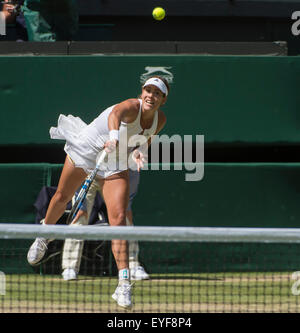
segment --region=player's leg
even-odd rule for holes
[[[73,165],[69,158],[67,157],[63,168],[57,189],[49,204],[46,215],[42,225],[51,224],[55,224],[63,214],[66,208],[67,204],[71,199],[76,190],[80,185],[85,178],[86,174],[83,169],[77,168]],[[32,265],[38,265],[42,260],[48,248],[48,244],[50,240],[44,239],[46,238],[38,237],[31,246],[28,252],[27,257],[28,263]]]
[[[73,196],[75,192],[87,176],[83,169],[75,167],[68,157],[67,157],[61,174],[57,189],[49,204],[45,218],[45,224],[55,224],[63,214],[66,208],[67,204],[71,201]]]
[[[111,226],[126,226],[126,211],[129,199],[129,182],[128,171],[124,171],[100,181],[100,185],[102,189],[102,193],[107,209],[109,222]],[[131,307],[131,293],[130,276],[128,256],[128,242],[125,240],[112,240],[112,251],[118,268],[119,282],[118,286],[112,297],[117,301],[120,306],[127,307]]]
[[[149,276],[139,261],[139,246],[138,241],[129,241],[129,264],[131,280],[144,280],[149,279]],[[133,201],[138,191],[139,184],[140,178],[140,172],[133,170],[129,170],[129,183],[130,187],[129,198],[129,204],[127,209],[126,218],[127,225],[133,225],[133,220],[132,207]]]
[[[111,226],[126,226],[126,210],[128,203],[129,190],[128,177],[128,173],[129,172],[125,171],[109,177],[102,181],[102,193],[107,209],[108,216],[109,222]],[[118,269],[120,270],[128,268],[128,250],[127,241],[121,240],[112,240],[112,249],[116,262]]]

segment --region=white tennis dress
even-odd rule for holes
[[[116,105],[113,105],[105,110],[88,125],[78,117],[71,115],[66,116],[62,114],[59,117],[57,127],[50,127],[50,138],[64,140],[66,141],[64,149],[74,163],[75,166],[83,169],[88,173],[92,171],[95,167],[98,154],[103,150],[105,142],[109,140],[108,116]],[[130,154],[136,145],[144,143],[154,134],[157,128],[158,118],[158,114],[156,111],[152,125],[149,129],[143,130],[140,124],[142,108],[142,100],[139,98],[140,106],[138,116],[132,123],[127,123],[121,122],[119,130],[120,140],[119,149],[109,155],[108,158],[99,171],[98,175],[104,178],[108,177],[116,173],[126,170],[132,163],[128,164]]]

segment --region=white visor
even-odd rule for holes
[[[154,77],[149,79],[144,83],[143,87],[150,85],[153,85],[160,89],[166,96],[168,95],[168,91],[167,87],[164,82],[161,79]]]

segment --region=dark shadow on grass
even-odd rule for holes
[[[151,274],[150,280],[190,280],[198,280],[209,281],[213,281],[217,280],[220,281],[224,280],[224,278],[216,277],[212,278],[212,277],[199,276],[181,275],[175,275],[177,276],[171,275],[165,275],[163,276],[159,275]]]

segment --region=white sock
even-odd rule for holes
[[[47,245],[51,242],[55,240],[56,239],[46,239],[42,237],[39,237],[44,240]],[[45,221],[45,219],[42,219],[40,222],[40,224],[44,225],[45,226],[46,226]]]
[[[129,261],[129,268],[132,269],[136,268],[136,267],[140,266],[140,265],[139,261],[135,260],[131,260],[133,261]]]
[[[129,282],[130,278],[130,272],[128,268],[123,269],[119,270],[118,276],[119,278],[119,283]]]

